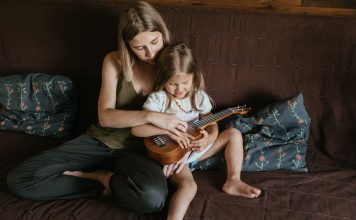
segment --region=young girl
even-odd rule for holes
[[[182,147],[189,147],[193,148],[192,153],[188,152],[180,161],[163,167],[163,172],[177,188],[171,199],[168,215],[168,219],[183,219],[190,203],[194,197],[197,189],[196,184],[190,171],[187,164],[196,160],[203,160],[215,154],[221,150],[225,149],[225,156],[227,167],[227,179],[221,190],[232,195],[237,195],[249,198],[254,198],[259,196],[262,191],[241,181],[240,175],[243,158],[243,146],[241,133],[237,130],[232,128],[226,130],[218,135],[218,128],[216,123],[199,132],[202,134],[197,139],[188,135],[183,132],[179,135],[173,133],[149,124],[133,127],[131,131],[135,135],[141,137],[146,137],[158,135],[168,135],[173,139]],[[144,109],[156,112],[163,112],[175,114],[177,118],[190,122],[209,115],[212,107],[209,97],[204,90],[204,84],[202,76],[192,52],[184,43],[170,45],[163,49],[156,63],[156,78],[155,82],[154,93],[150,94],[144,105]]]

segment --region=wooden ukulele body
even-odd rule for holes
[[[146,147],[148,155],[151,158],[163,165],[171,164],[176,162],[180,160],[187,152],[193,150],[190,148],[182,148],[172,139],[169,140],[165,142],[164,146],[157,146],[157,144],[153,141],[153,137],[149,137],[151,138],[144,138],[144,143]],[[200,138],[201,135],[198,129],[197,129],[192,130],[187,132],[196,139]]]
[[[192,150],[191,148],[182,148],[172,139],[167,136],[157,136],[155,137],[148,137],[144,138],[144,144],[146,148],[149,157],[153,159],[163,165],[171,164],[176,162],[180,160],[186,153]],[[201,138],[201,134],[199,131],[209,125],[233,114],[247,114],[251,109],[244,106],[241,107],[239,106],[237,107],[232,107],[206,117],[197,121],[190,123],[188,129],[187,133],[194,138],[191,139],[194,140]]]

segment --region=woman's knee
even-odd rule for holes
[[[21,170],[17,169],[18,168],[14,168],[8,173],[7,178],[7,184],[9,191],[10,191],[16,195],[17,195],[23,198],[27,198],[28,196],[28,192],[24,189],[27,187],[23,186],[27,183],[26,182],[23,177]]]
[[[113,175],[110,181],[110,187],[113,193],[113,195],[117,200],[118,204],[116,205],[126,207],[140,213],[148,213],[161,211],[165,204],[168,193],[168,189],[167,184],[158,178],[154,180],[148,181],[149,180],[143,181],[143,178],[127,177],[121,180],[120,175]]]
[[[141,199],[141,203],[142,201],[141,207],[142,207],[140,212],[144,213],[157,212],[162,210],[165,204],[168,193],[168,187],[166,186],[162,186],[160,183],[159,185],[147,184],[144,188],[142,192]]]
[[[151,179],[143,182],[143,183],[140,188],[141,188],[141,194],[140,199],[142,203],[142,211],[140,212],[146,213],[153,212],[157,212],[162,210],[165,204],[168,193],[168,190],[167,181],[162,172],[163,171],[160,171],[160,175],[153,175]]]
[[[9,190],[14,193],[14,192],[18,190],[16,190],[16,186],[18,181],[18,177],[17,172],[14,169],[10,170],[10,171],[7,176],[7,185]]]
[[[140,157],[130,157],[117,162],[116,166],[115,173],[110,180],[110,188],[118,200],[118,205],[123,205],[138,212],[143,213],[156,212],[161,210],[165,203],[168,192],[167,181],[159,165],[150,160]],[[129,170],[128,167],[132,167]]]

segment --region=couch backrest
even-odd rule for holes
[[[352,94],[356,94],[356,18],[343,18],[315,16],[269,14],[257,13],[243,13],[234,11],[202,10],[184,10],[170,9],[164,14],[176,38],[183,39],[194,49],[204,71],[208,90],[216,101],[218,108],[245,103],[254,108],[258,108],[279,100],[287,98],[301,92],[303,92],[306,108],[312,119],[310,146],[310,151],[320,148],[326,157],[318,157],[319,151],[314,152],[309,154],[309,160],[321,164],[328,158],[332,158],[356,168],[356,150],[353,137],[356,137],[356,103]]]
[[[356,105],[354,100],[356,71],[356,18],[351,18],[271,14],[208,9],[196,9],[168,7],[158,7],[175,39],[185,42],[193,48],[204,72],[208,92],[215,99],[218,109],[239,104],[246,104],[254,108],[259,108],[275,101],[285,99],[302,91],[306,107],[312,119],[312,124],[310,145],[312,150],[319,149],[331,157],[340,161],[344,161],[347,166],[356,166],[356,154],[353,139],[356,135]],[[100,87],[101,64],[106,53],[116,49],[117,26],[117,18],[123,6],[108,0],[86,3],[82,1],[15,1],[0,1],[0,74],[35,72],[44,72],[69,76],[77,85],[79,96],[79,110],[76,133],[82,132],[92,123],[97,121],[97,100]],[[315,160],[313,154],[308,159]]]
[[[1,1],[0,6],[0,41],[0,74],[37,72],[55,74],[60,74],[68,76],[75,82],[79,95],[79,110],[76,128],[77,133],[82,132],[92,123],[97,120],[97,102],[100,86],[102,61],[105,55],[116,48],[116,29],[119,6],[111,5],[101,5],[69,3],[52,1]]]

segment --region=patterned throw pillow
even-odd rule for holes
[[[287,170],[303,172],[307,172],[307,168],[305,159],[309,134],[310,118],[305,108],[302,94],[299,94],[285,101],[280,102],[267,106],[250,117],[246,116],[236,115],[229,118],[229,126],[240,130],[244,137],[244,160],[242,170],[247,171]],[[225,163],[223,153],[220,154],[191,166],[192,169],[203,169],[220,168],[225,167]]]
[[[52,75],[41,73],[31,73],[26,75],[9,75],[0,77],[0,129],[5,130],[24,132],[28,134],[42,136],[63,137],[68,136],[73,124],[77,107],[73,83],[69,78],[59,75]]]

